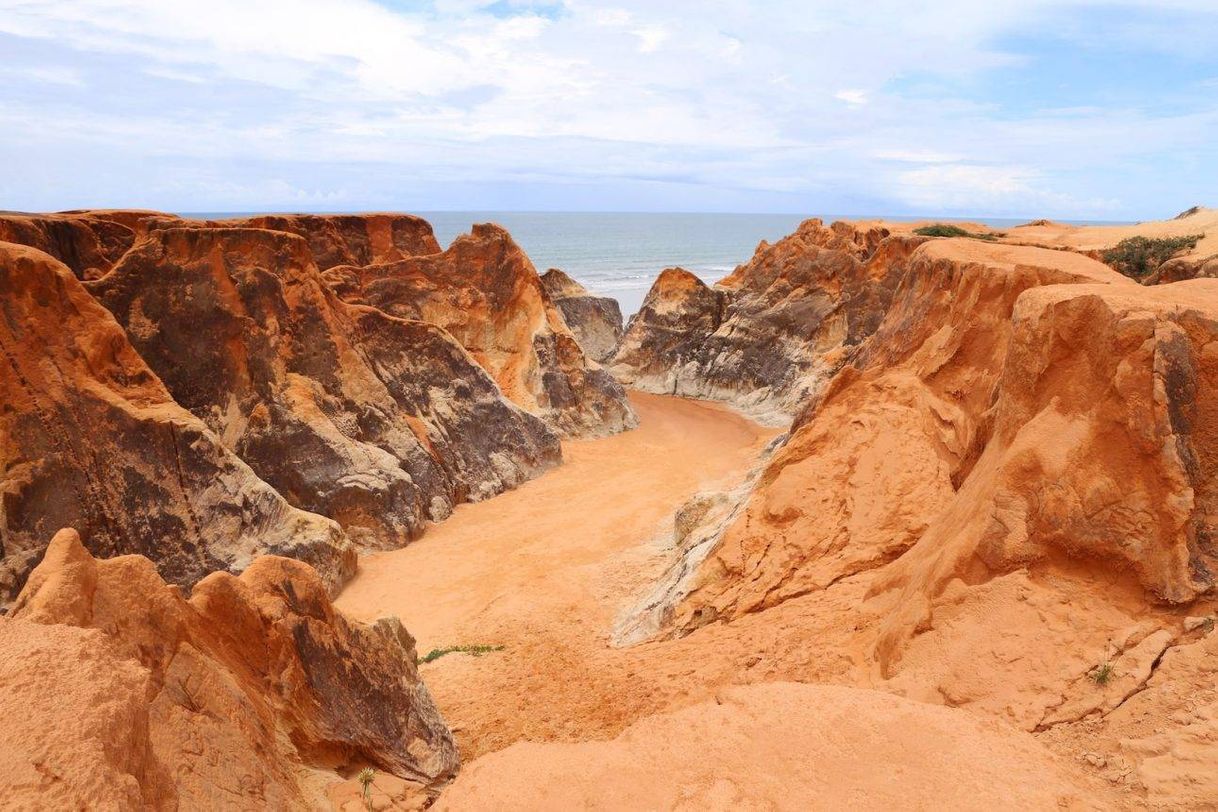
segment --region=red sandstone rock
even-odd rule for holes
[[[326,278],[344,301],[373,306],[395,316],[438,324],[451,333],[492,376],[507,397],[565,434],[606,434],[632,427],[637,422],[621,386],[608,373],[588,361],[556,306],[546,293],[531,262],[503,228],[484,223],[458,239],[444,253],[410,258],[389,264],[336,267],[326,272]]]
[[[52,215],[0,215],[0,241],[28,245],[52,256],[67,265],[79,279],[93,279],[104,275],[134,242],[135,233],[128,225],[109,218],[96,216],[90,212],[66,212]]]
[[[439,253],[441,249],[428,222],[418,217],[401,214],[362,214],[358,215],[267,215],[205,223],[210,226],[253,228],[283,231],[305,238],[319,268],[323,271],[338,265],[365,265],[390,262],[413,256]]]
[[[225,443],[294,505],[336,519],[354,539],[368,545],[397,546],[419,534],[426,521],[444,519],[458,502],[483,498],[523,482],[561,460],[557,437],[540,422],[504,401],[493,383],[445,331],[431,324],[391,317],[376,309],[344,303],[324,284],[306,240],[281,230],[195,227],[153,229],[105,278],[88,286],[126,329],[136,348],[163,380],[177,401],[209,425]],[[384,218],[386,230],[396,221]]]
[[[0,603],[14,597],[55,530],[68,524],[79,529],[91,550],[103,557],[138,551],[154,559],[166,579],[187,587],[215,569],[243,569],[257,553],[275,552],[314,562],[332,588],[347,578],[354,570],[354,553],[340,529],[328,519],[293,509],[225,446],[201,421],[179,406],[130,344],[122,329],[63,264],[32,248],[0,243],[0,393]]]
[[[773,245],[762,243],[753,259],[711,289],[682,269],[669,269],[659,276],[638,314],[632,318],[611,365],[618,378],[648,391],[724,400],[768,422],[783,423],[837,371],[848,350],[873,332],[886,311],[896,278],[892,271],[898,253],[909,253],[919,242],[918,237],[884,242],[888,232],[883,229],[858,230],[839,222],[826,229],[819,220],[808,220],[795,233]]]
[[[99,561],[88,556],[74,531],[66,530],[57,535],[7,618],[0,620],[0,698],[10,732],[0,753],[0,785],[7,802],[44,808],[50,804],[122,808],[302,808],[320,804],[328,771],[348,765],[369,765],[424,785],[435,785],[453,776],[458,760],[453,741],[416,672],[414,641],[394,618],[369,628],[351,623],[333,609],[314,570],[299,562],[273,557],[260,558],[240,577],[218,572],[198,584],[189,602],[162,581],[149,560],[135,555]]]

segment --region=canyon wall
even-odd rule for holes
[[[525,254],[501,227],[487,224],[475,226],[471,234],[458,237],[444,253],[418,256],[393,263],[334,267],[325,276],[342,299],[352,303],[370,305],[396,316],[435,323],[450,332],[492,376],[509,399],[566,435],[601,435],[631,428],[637,423],[621,385],[606,371],[589,361]]]
[[[400,547],[464,501],[483,499],[526,481],[561,461],[560,435],[604,435],[636,424],[622,387],[584,354],[524,253],[497,227],[481,226],[442,252],[427,222],[407,215],[269,215],[225,221],[197,221],[154,212],[98,210],[45,215],[0,215],[0,267],[4,288],[4,469],[0,510],[0,604],[13,598],[55,530],[76,527],[90,551],[102,556],[139,552],[155,561],[166,580],[188,587],[214,569],[238,572],[263,552],[308,560],[334,589],[354,572],[355,547]],[[396,277],[399,264],[407,263],[405,288]]]
[[[888,231],[878,228],[862,231],[840,223],[826,228],[820,220],[807,220],[795,233],[772,245],[762,243],[752,260],[712,287],[680,268],[662,272],[636,315],[632,317],[610,366],[620,379],[646,391],[723,400],[764,421],[784,425],[805,400],[816,393],[839,368],[847,352],[874,331],[887,308],[897,278],[892,271],[898,255],[912,251],[922,238],[884,241]]]
[[[328,519],[295,509],[263,481],[200,420],[180,406],[131,345],[119,324],[86,290],[67,267],[40,251],[0,242],[0,387],[5,395],[0,422],[0,604],[12,599],[57,529],[76,527],[99,557],[141,552],[156,561],[166,580],[189,585],[215,569],[241,570],[258,554],[274,553],[307,560],[317,567],[332,588],[353,574],[355,553],[339,527]]]

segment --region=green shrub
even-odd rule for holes
[[[1097,686],[1106,686],[1111,680],[1114,675],[1114,666],[1109,662],[1105,662],[1091,670],[1088,675]]]
[[[937,223],[920,227],[914,230],[915,234],[929,237],[970,238],[991,241],[996,240],[999,235],[994,234],[970,232],[963,228],[955,225],[943,223]]]
[[[1205,235],[1190,235],[1181,237],[1151,238],[1136,236],[1123,240],[1114,247],[1103,252],[1102,258],[1105,263],[1124,275],[1137,279],[1144,277],[1155,271],[1161,264],[1182,252],[1192,250]]]
[[[452,653],[462,653],[474,656],[481,656],[487,653],[504,650],[504,645],[491,645],[480,644],[476,645],[460,645],[434,649],[418,659],[419,664],[428,663]]]

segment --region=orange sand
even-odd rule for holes
[[[641,420],[639,429],[605,439],[565,442],[565,463],[558,469],[490,501],[458,507],[453,516],[404,549],[363,557],[358,574],[338,598],[337,605],[350,616],[364,620],[396,614],[418,639],[420,655],[435,647],[464,644],[504,645],[506,650],[479,657],[453,654],[422,667],[422,672],[446,719],[452,724],[465,758],[506,745],[521,737],[582,738],[587,732],[615,731],[628,722],[631,703],[597,697],[595,686],[619,681],[597,673],[594,659],[633,660],[633,654],[606,648],[613,619],[645,590],[663,567],[662,542],[669,542],[674,511],[694,493],[738,484],[776,431],[759,426],[721,405],[632,392],[631,401]],[[587,715],[616,714],[597,723]]]

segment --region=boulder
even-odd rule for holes
[[[606,362],[613,356],[623,332],[623,322],[620,306],[615,298],[592,295],[581,285],[559,269],[551,269],[541,276],[543,287],[561,311],[565,321],[574,334],[587,355],[597,362]]]

